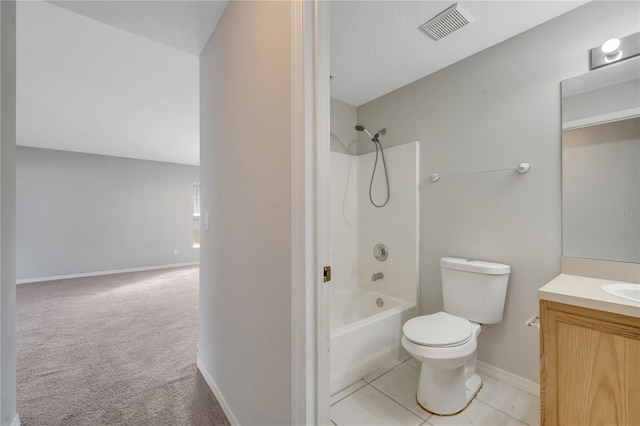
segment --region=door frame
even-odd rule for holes
[[[329,3],[322,0],[299,0],[292,3],[291,53],[292,126],[292,285],[292,424],[325,425],[330,424],[329,403],[329,287],[324,281],[324,266],[330,265],[329,213],[330,184],[330,120],[329,55]]]

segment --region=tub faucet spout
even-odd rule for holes
[[[376,281],[384,278],[384,276],[382,272],[378,272],[373,274],[371,279],[375,282]]]

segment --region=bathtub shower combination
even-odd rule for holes
[[[335,152],[331,152],[332,184],[332,212],[331,225],[333,278],[331,299],[330,378],[331,395],[353,384],[371,372],[388,368],[396,363],[399,358],[409,356],[401,345],[403,324],[416,315],[418,280],[418,170],[419,143],[415,142],[382,149],[384,128],[373,135],[360,123],[356,129],[370,135],[377,151],[357,156]]]
[[[416,315],[416,305],[374,292],[358,289],[350,291],[346,291],[332,297],[330,355],[331,371],[330,382],[331,394],[345,388],[361,379],[370,372],[383,368],[401,357],[404,350],[401,346],[402,327],[405,322]]]

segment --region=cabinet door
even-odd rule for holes
[[[543,425],[640,425],[640,319],[549,302],[541,301],[541,421]]]

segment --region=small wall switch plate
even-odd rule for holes
[[[179,249],[174,249],[174,255],[179,255]]]
[[[204,219],[204,228],[205,230],[209,230],[209,213],[207,212],[205,212]]]

